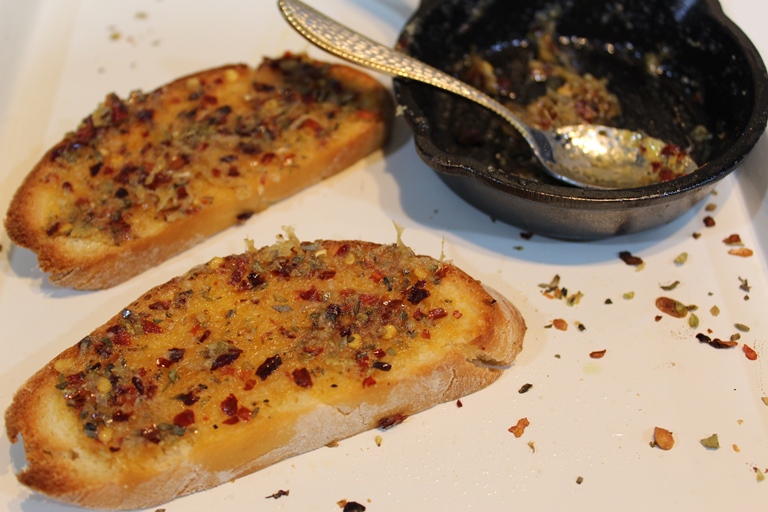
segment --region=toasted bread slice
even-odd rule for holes
[[[354,241],[319,241],[302,244],[292,235],[270,247],[213,260],[151,290],[40,370],[19,390],[5,416],[9,439],[23,438],[28,465],[17,476],[22,483],[59,500],[100,510],[148,507],[249,474],[284,459],[376,427],[388,428],[431,406],[475,392],[495,381],[521,350],[526,325],[514,306],[451,264],[415,254],[402,244],[383,245]]]
[[[135,92],[125,101],[112,94],[72,132],[48,152],[25,179],[10,205],[4,225],[14,243],[37,252],[39,263],[54,284],[82,289],[98,289],[113,286],[200,242],[204,238],[244,220],[270,205],[345,168],[383,145],[387,136],[393,112],[390,94],[373,77],[350,67],[319,62],[302,55],[287,54],[278,59],[267,59],[256,69],[243,65],[230,65],[180,78],[149,93]]]

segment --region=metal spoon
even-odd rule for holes
[[[578,187],[604,189],[632,188],[661,181],[658,170],[668,145],[658,139],[630,130],[587,124],[564,127],[550,132],[532,128],[524,123],[499,102],[465,83],[414,58],[375,42],[329,18],[298,0],[278,0],[278,5],[286,19],[301,35],[320,48],[353,63],[393,76],[397,76],[429,84],[466,98],[493,111],[519,131],[546,172],[559,180]],[[688,174],[699,166],[684,152],[675,152],[675,174]]]

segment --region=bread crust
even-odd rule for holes
[[[37,253],[39,265],[55,285],[84,289],[103,289],[120,283],[285,198],[344,169],[382,146],[387,139],[394,110],[388,91],[372,77],[348,66],[319,62],[302,55],[287,54],[278,59],[266,59],[256,70],[242,64],[225,66],[185,76],[148,93],[133,93],[126,101],[109,94],[102,105],[77,128],[47,152],[22,183],[8,209],[4,225],[12,241]]]
[[[402,245],[383,246],[357,241],[317,241],[307,245],[291,238],[274,246],[223,259],[218,258],[147,292],[101,327],[46,365],[19,390],[5,415],[7,434],[12,441],[23,439],[28,464],[17,477],[25,485],[64,502],[100,509],[128,509],[149,507],[238,478],[285,459],[377,427],[388,428],[433,405],[473,393],[494,382],[522,349],[525,322],[513,304],[450,264],[414,254]],[[262,277],[241,274],[243,266],[264,270]],[[178,423],[179,417],[192,411],[193,423]],[[151,382],[165,387],[148,395]],[[147,426],[169,425],[147,434]],[[210,340],[228,338],[223,348]],[[280,364],[275,364],[268,354],[280,354]],[[301,260],[300,264],[285,272],[287,264]],[[236,395],[236,412],[229,406]]]

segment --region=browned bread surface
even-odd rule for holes
[[[353,241],[319,241],[302,244],[292,235],[272,246],[214,260],[151,290],[40,370],[18,391],[5,416],[7,432],[13,442],[22,437],[28,463],[18,476],[21,482],[56,499],[88,507],[114,509],[149,507],[241,477],[284,459],[376,427],[389,427],[431,406],[475,392],[495,381],[521,350],[526,324],[512,305],[451,264],[415,254],[402,244],[384,245]]]
[[[135,92],[125,101],[112,94],[72,132],[47,152],[21,185],[10,206],[4,223],[12,241],[37,253],[39,263],[54,284],[82,289],[97,289],[113,286],[200,242],[204,238],[246,219],[275,202],[340,171],[384,144],[392,117],[391,97],[381,84],[368,75],[350,67],[319,62],[302,55],[287,54],[277,59],[267,59],[256,69],[243,65],[229,65],[180,78],[149,93]]]

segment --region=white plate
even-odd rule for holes
[[[38,269],[34,254],[11,245],[4,230],[0,236],[0,410],[9,406],[13,392],[36,370],[147,289],[214,256],[243,251],[245,237],[269,245],[284,225],[293,225],[301,238],[358,238],[381,242],[395,241],[394,221],[406,227],[404,240],[419,252],[438,256],[442,250],[467,272],[499,289],[520,306],[529,326],[525,349],[514,366],[496,384],[472,396],[431,409],[386,432],[373,431],[291,459],[237,481],[165,504],[167,511],[338,510],[338,500],[355,500],[372,511],[477,510],[758,510],[768,502],[768,482],[758,482],[756,471],[768,472],[768,407],[760,399],[768,394],[767,254],[768,248],[768,147],[765,138],[736,173],[722,182],[713,196],[673,223],[645,233],[592,243],[571,243],[536,237],[526,241],[517,228],[494,222],[453,195],[416,156],[407,127],[399,118],[390,147],[339,175],[293,197],[112,290],[81,293],[52,286]],[[111,0],[0,0],[0,207],[4,212],[15,189],[41,155],[112,90],[123,96],[135,89],[151,89],[180,75],[234,61],[253,63],[291,49],[330,59],[304,42],[284,23],[272,1]],[[417,0],[315,0],[312,4],[373,38],[391,45]],[[0,439],[0,508],[26,512],[74,510],[27,491],[13,476],[23,463],[23,450]],[[768,7],[763,0],[728,0],[724,8],[768,55],[768,33],[762,30]],[[741,347],[719,351],[697,341],[694,334],[711,329],[713,337],[729,338],[738,322],[751,327],[740,339],[758,352],[757,361],[747,361]],[[662,293],[698,307],[699,329],[660,313],[653,304]],[[570,293],[581,291],[585,297],[575,307],[543,296],[540,286],[557,274]],[[649,446],[655,425],[674,431],[676,446],[668,452]],[[747,259],[730,255],[722,240],[735,232],[756,255]],[[640,272],[618,260],[623,249],[645,259]],[[507,430],[525,416],[531,423],[519,439]],[[721,449],[708,451],[698,441],[717,432]],[[547,327],[556,318],[568,322],[567,332]],[[677,289],[665,293],[658,285],[680,280]],[[673,259],[687,251],[688,262],[678,266]],[[703,227],[707,214],[717,220],[714,228]],[[282,489],[291,493],[279,499],[265,498]],[[606,349],[603,359],[590,359],[590,352]],[[751,291],[740,290],[740,278],[748,280]],[[524,395],[517,391],[527,382],[534,386]]]

